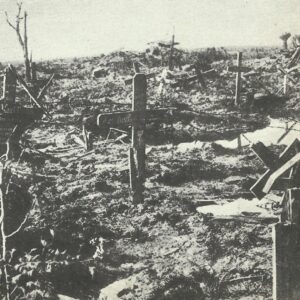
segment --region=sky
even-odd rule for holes
[[[183,48],[196,48],[216,46],[269,46],[280,45],[279,34],[287,31],[293,34],[300,34],[300,0],[23,0],[23,7],[28,11],[28,29],[29,47],[32,51],[35,60],[63,57],[76,57],[97,55],[120,49],[131,50],[141,50],[146,48],[148,42],[160,40],[169,40],[174,30],[175,38]],[[0,61],[22,60],[22,52],[15,33],[6,23],[5,10],[13,23],[17,11],[16,0],[0,0]]]

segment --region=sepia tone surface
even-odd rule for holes
[[[300,120],[300,39],[299,24],[300,4],[295,0],[234,1],[124,0],[65,0],[25,0],[21,2],[0,0],[0,87],[0,179],[0,293],[1,299],[76,299],[125,300],[273,299],[300,299],[299,277],[300,173]]]

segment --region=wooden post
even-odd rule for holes
[[[11,108],[15,106],[16,90],[16,81],[17,81],[16,77],[10,69],[11,68],[6,68],[5,70],[5,74],[3,84],[3,96],[4,100],[3,109]]]
[[[147,87],[146,76],[140,73],[136,73],[133,79],[133,98],[132,107],[133,115],[132,138],[132,148],[130,158],[131,173],[130,176],[130,186],[135,187],[132,191],[132,197],[134,203],[139,203],[143,202],[143,196],[145,177],[145,161],[146,157],[145,150],[145,141],[144,137],[145,125],[146,103],[146,93]]]
[[[273,228],[273,300],[295,300],[299,299],[300,293],[300,282],[299,278],[300,274],[300,225],[300,189],[291,189],[287,191],[287,212],[288,222],[276,224]]]
[[[37,63],[33,62],[31,64],[31,80],[34,85],[36,84],[37,78],[36,64]]]
[[[174,46],[175,40],[175,36],[173,33],[172,38],[172,40],[170,49],[169,64],[169,70],[171,70],[172,71],[174,67],[173,62],[173,58]]]
[[[241,83],[241,74],[242,56],[242,52],[238,52],[237,55],[237,66],[238,68],[236,76],[236,84],[235,101],[235,105],[239,105],[240,101],[240,97]]]

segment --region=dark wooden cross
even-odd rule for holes
[[[169,64],[169,70],[171,70],[171,72],[174,68],[174,61],[173,63],[175,46],[176,45],[180,44],[177,42],[175,42],[175,36],[173,33],[171,42],[166,44],[167,43],[158,43],[159,46],[165,48],[170,48],[169,59],[168,66]]]
[[[17,80],[25,88],[38,105],[40,100],[44,95],[47,87],[42,89],[37,97],[32,95],[33,93],[21,77],[17,73],[14,67],[11,65],[6,68],[3,77],[3,96],[1,100],[0,125],[0,152],[3,152],[6,148],[8,158],[12,158],[17,157],[19,150],[20,152],[19,141],[21,136],[29,125],[38,119],[42,117],[43,113],[41,108],[25,107],[16,104],[16,90]]]
[[[235,105],[239,105],[240,101],[241,89],[241,75],[242,73],[251,71],[251,68],[245,67],[242,66],[242,52],[237,52],[237,65],[228,67],[228,71],[231,72],[236,72],[236,82],[235,101]]]
[[[276,190],[284,190],[292,186],[296,187],[300,187],[299,168],[295,166],[299,163],[300,159],[300,141],[296,138],[284,151],[280,156],[278,156],[266,147],[263,143],[259,142],[252,145],[252,149],[262,162],[266,165],[268,169],[256,182],[250,189],[253,194],[259,199],[261,199],[273,189]]]
[[[164,108],[148,110],[146,109],[147,93],[147,82],[146,75],[141,73],[136,73],[132,79],[133,87],[132,111],[125,111],[100,114],[96,116],[96,121],[94,117],[89,117],[83,120],[83,125],[84,131],[87,132],[96,128],[105,128],[123,126],[131,126],[132,136],[129,152],[130,186],[132,194],[133,203],[141,203],[143,200],[143,196],[145,177],[145,163],[146,159],[145,148],[145,131],[146,123],[154,121],[157,122],[166,122],[166,118],[171,118],[170,110],[174,108]],[[85,139],[88,143],[88,135],[85,134]]]
[[[3,80],[3,93],[1,106],[2,110],[6,110],[11,108],[15,106],[16,91],[17,79],[15,75],[8,66],[4,71]]]

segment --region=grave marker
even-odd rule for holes
[[[282,210],[280,219],[280,223],[275,224],[272,231],[273,245],[273,300],[295,300],[299,299],[300,291],[300,283],[299,279],[300,273],[300,162],[300,143],[296,138],[293,143],[287,147],[279,157],[273,153],[261,143],[255,144],[252,148],[259,158],[270,168],[259,181],[262,182],[260,189],[265,194],[269,193],[271,189],[276,189],[275,183],[284,178],[281,176],[288,175],[286,178],[287,186],[282,185],[279,189],[285,191],[282,202]]]
[[[256,182],[250,189],[250,190],[258,199],[262,199],[271,189],[275,189],[282,190],[287,185],[291,185],[295,177],[284,177],[285,173],[289,170],[296,164],[297,164],[300,158],[300,141],[296,138],[284,151],[279,157],[272,152],[260,142],[252,145],[252,149],[255,153],[262,161],[268,168],[268,169]],[[300,181],[299,186],[300,188]]]
[[[283,93],[284,95],[288,95],[289,91],[289,82],[293,82],[291,83],[295,84],[298,82],[291,76],[291,73],[293,70],[292,71],[287,69],[288,70],[281,69],[283,68],[278,68],[279,71],[284,75],[283,82]]]
[[[147,79],[145,74],[140,73],[136,73],[132,79],[133,85],[133,89],[132,110],[128,111],[116,112],[100,114],[96,116],[85,118],[83,125],[84,131],[91,129],[94,130],[101,128],[124,126],[131,126],[132,136],[131,145],[129,151],[129,167],[130,171],[129,175],[130,181],[130,186],[132,193],[132,199],[135,204],[143,201],[143,196],[145,177],[145,163],[146,159],[145,148],[145,133],[146,123],[152,121],[159,122],[166,121],[166,118],[171,117],[168,113],[174,109],[172,108],[164,108],[148,110],[146,108]],[[84,134],[86,144],[89,143],[88,135]],[[139,71],[138,67],[135,65],[135,71]]]
[[[17,81],[23,86],[26,92],[30,94],[33,99],[38,103],[39,101],[44,95],[46,89],[42,88],[42,89],[37,97],[32,95],[33,91],[29,88],[21,77],[17,73],[15,69],[11,64],[5,71],[3,83],[3,90],[2,107],[3,111],[0,115],[0,146],[2,154],[5,146],[7,153],[7,155],[10,159],[10,156],[15,157],[18,155],[19,149],[19,141],[22,135],[27,128],[27,126],[42,116],[42,110],[39,108],[16,106],[15,100],[16,98],[16,85]]]
[[[242,73],[246,73],[251,71],[251,68],[245,67],[242,66],[242,52],[237,52],[237,65],[228,67],[228,71],[231,72],[236,72],[236,82],[235,101],[235,105],[239,105],[240,101],[241,87],[241,75]]]
[[[175,36],[173,33],[171,42],[167,44],[163,43],[158,43],[159,46],[165,48],[170,48],[169,60],[168,64],[170,72],[171,71],[174,69],[174,61],[173,63],[174,57],[173,58],[174,54],[175,46],[176,45],[180,44],[177,42],[175,42]]]
[[[3,101],[4,99],[2,106],[3,110],[9,109],[13,107],[14,107],[15,103],[16,93],[16,88],[17,80],[15,75],[8,66],[5,70],[3,84]]]

